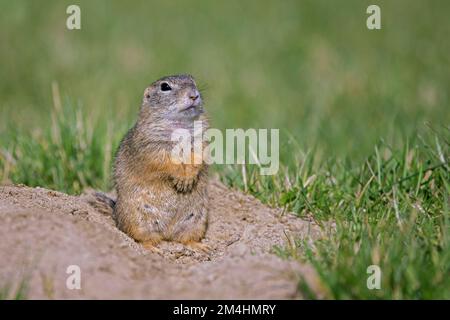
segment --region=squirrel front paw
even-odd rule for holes
[[[177,191],[181,193],[186,193],[191,192],[197,182],[198,178],[197,175],[196,177],[188,178],[172,178],[172,182],[173,186],[176,190]]]

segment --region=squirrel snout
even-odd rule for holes
[[[202,103],[202,99],[199,92],[196,88],[190,88],[184,92],[182,97],[183,101],[180,105],[181,110],[180,111],[182,112],[187,110],[191,110],[195,109],[195,110],[199,111],[197,107],[200,107]]]
[[[199,91],[195,89],[195,90],[190,91],[189,94],[189,98],[193,101],[195,102],[200,96],[199,92],[197,92]]]

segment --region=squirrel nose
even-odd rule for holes
[[[199,97],[199,93],[196,89],[195,91],[192,91],[189,96],[190,99],[194,101],[196,101]]]

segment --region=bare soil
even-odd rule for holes
[[[294,238],[313,239],[319,237],[319,229],[313,222],[300,219],[292,214],[267,207],[251,196],[227,188],[217,181],[211,181],[209,191],[211,202],[209,228],[204,242],[213,249],[208,254],[176,243],[161,243],[161,254],[149,252],[116,228],[111,217],[98,212],[88,204],[89,195],[71,196],[51,190],[21,186],[0,186],[0,291],[9,292],[9,298],[13,297],[22,281],[26,284],[26,298],[31,299],[296,299],[304,297],[299,287],[299,281],[307,281],[319,297],[322,291],[312,268],[297,261],[281,259],[273,253],[274,246],[284,246]],[[81,270],[81,290],[69,290],[65,283],[70,274],[66,273],[68,265],[78,265]]]

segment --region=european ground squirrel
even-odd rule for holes
[[[124,137],[118,149],[114,165],[114,182],[117,193],[117,201],[107,200],[113,211],[113,217],[119,229],[123,231],[150,250],[159,251],[155,246],[163,240],[180,242],[204,250],[209,248],[200,242],[205,234],[208,220],[207,165],[203,160],[200,164],[178,164],[173,162],[170,156],[175,142],[171,140],[172,132],[177,129],[188,129],[193,138],[194,122],[201,120],[203,130],[207,130],[208,124],[202,104],[202,99],[192,75],[175,75],[161,78],[145,89],[143,100],[137,122]],[[105,201],[105,196],[97,193],[97,199]]]

